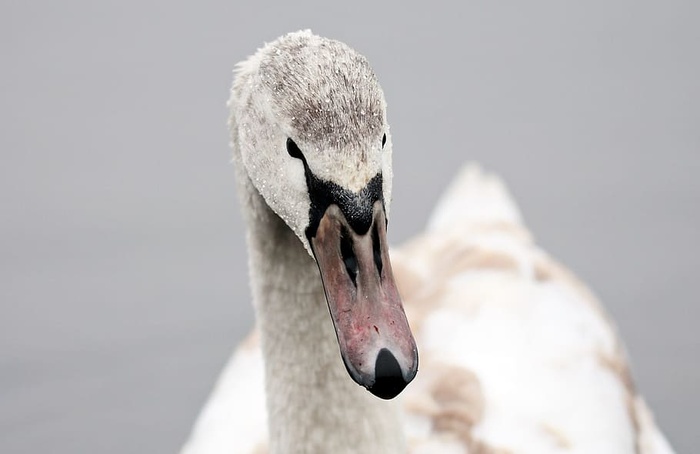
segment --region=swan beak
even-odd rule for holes
[[[310,238],[314,254],[319,267],[330,312],[334,325],[343,361],[351,377],[358,383],[380,398],[391,399],[398,395],[415,376],[418,366],[418,355],[416,345],[407,320],[392,272],[386,239],[386,219],[383,204],[378,200],[373,207],[373,220],[367,232],[360,234],[354,231],[337,205],[330,205],[321,219],[315,236]]]

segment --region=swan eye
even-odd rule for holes
[[[286,148],[288,153],[291,157],[296,158],[303,160],[304,159],[303,155],[301,151],[296,144],[291,138],[288,138],[286,142]]]
[[[382,148],[384,148],[386,141],[386,134],[384,134],[382,138]]]

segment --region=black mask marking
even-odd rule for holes
[[[321,219],[330,205],[334,204],[338,206],[352,229],[359,235],[367,233],[372,223],[373,215],[373,206],[376,201],[381,200],[383,205],[383,183],[382,174],[378,172],[359,193],[354,193],[332,182],[323,180],[315,176],[311,171],[304,156],[291,139],[287,139],[287,148],[294,150],[289,154],[301,160],[304,166],[305,175],[310,201],[310,221],[305,233],[309,240],[315,236]]]

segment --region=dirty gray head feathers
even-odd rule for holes
[[[341,42],[313,35],[309,30],[286,35],[266,45],[238,66],[229,104],[231,110],[230,127],[235,161],[241,161],[252,183],[268,204],[295,232],[310,253],[310,249],[303,233],[309,222],[309,199],[304,171],[308,170],[318,179],[333,183],[356,195],[377,175],[382,175],[382,190],[387,216],[390,210],[392,175],[391,163],[392,145],[386,117],[386,102],[376,76],[365,57]],[[288,163],[287,139],[292,139],[304,156],[308,169],[304,169],[301,162]]]
[[[252,74],[245,74],[251,60],[239,64],[239,82],[253,84],[266,94],[275,117],[279,118],[281,124],[288,123],[297,135],[294,139],[312,142],[319,147],[326,148],[346,147],[350,145],[361,147],[367,137],[381,136],[381,130],[385,121],[385,101],[375,74],[364,56],[356,52],[343,43],[314,35],[308,30],[288,34],[265,46],[251,59],[257,60],[258,70]],[[246,98],[239,100],[249,105],[252,101],[252,92],[248,90]]]

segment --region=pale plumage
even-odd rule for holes
[[[393,270],[420,353],[420,370],[412,384],[396,399],[409,453],[619,453],[664,454],[672,452],[632,384],[621,341],[593,295],[571,274],[534,245],[517,208],[498,178],[484,174],[477,166],[466,166],[440,201],[424,233],[390,254]],[[281,407],[265,407],[265,361],[257,334],[251,334],[230,360],[197,423],[182,454],[268,453],[268,408],[291,407],[285,418],[292,419],[296,408],[327,405],[329,420],[338,411],[333,397],[302,396],[298,401],[288,397]],[[346,392],[362,392],[343,405],[356,412],[358,438],[373,429],[363,426],[363,409],[367,408],[367,422],[375,411],[393,413],[394,403],[381,402],[353,384]],[[333,431],[335,426],[323,427],[324,417],[318,420],[320,435],[306,428],[310,439]],[[351,380],[329,372],[329,381],[337,380],[341,387]],[[342,446],[343,452],[380,452],[376,450]],[[283,448],[275,448],[281,452],[305,452],[302,447]],[[323,440],[306,448],[335,445]],[[260,289],[256,298],[275,300]],[[385,446],[401,446],[401,434],[398,438]],[[257,306],[259,316],[265,319],[265,307]],[[393,430],[390,422],[378,438]],[[300,256],[289,263],[305,262]],[[260,199],[247,204],[258,207]],[[276,368],[275,375],[287,372]],[[268,392],[278,392],[268,384]]]
[[[392,249],[392,261],[409,319],[420,347],[421,367],[416,379],[399,398],[403,407],[409,446],[414,453],[489,452],[535,453],[552,452],[664,454],[672,452],[633,387],[620,341],[594,296],[571,274],[534,245],[512,201],[498,180],[484,175],[477,167],[467,167],[440,202],[426,232],[401,248]],[[252,334],[231,359],[197,424],[185,453],[266,452],[267,437],[263,381],[263,361],[256,335]]]

